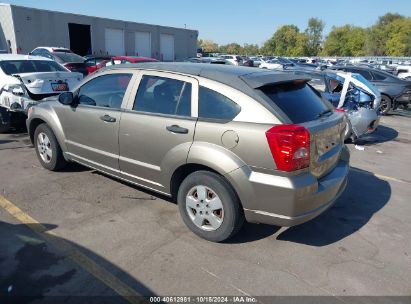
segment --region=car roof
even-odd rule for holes
[[[168,63],[162,62],[144,62],[146,63],[113,65],[99,70],[100,73],[106,70],[117,70],[138,69],[151,70],[184,74],[190,76],[197,76],[216,81],[234,88],[253,98],[265,106],[268,110],[272,112],[271,101],[261,92],[254,90],[267,85],[278,83],[290,82],[296,80],[308,80],[311,78],[306,74],[297,74],[292,72],[288,72],[265,70],[251,67],[247,67],[226,65],[220,65],[184,62],[172,62]]]
[[[56,47],[52,46],[54,47],[46,46],[38,46],[40,47],[36,47],[33,51],[37,49],[45,49],[50,52],[52,52],[57,49],[60,50],[66,50],[71,52],[72,51],[68,48],[64,47]]]
[[[17,54],[0,54],[0,61],[19,60],[33,60],[50,61],[54,61],[52,60],[44,57],[27,55]]]
[[[229,85],[240,90],[246,84],[251,88],[255,89],[270,84],[291,81],[295,80],[308,79],[294,73],[286,73],[279,71],[264,70],[251,67],[247,67],[223,65],[217,65],[201,64],[185,62],[174,62],[170,63],[160,62],[149,62],[145,63],[108,66],[106,69],[143,69],[179,73],[189,75],[202,77]]]

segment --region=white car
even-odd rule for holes
[[[261,63],[259,67],[259,68],[266,69],[271,69],[269,70],[277,69],[282,70],[283,68],[283,64],[277,59],[272,59]]]
[[[60,94],[60,92],[67,91],[73,88],[83,79],[83,74],[70,71],[53,60],[36,56],[7,54],[0,54],[0,133],[5,132],[11,127],[21,124],[25,119],[28,108],[42,99],[48,97]]]
[[[234,55],[223,55],[219,56],[219,57],[224,59],[228,61],[234,65],[240,65],[240,64],[242,60],[240,56]]]
[[[411,65],[400,65],[396,67],[397,71],[397,77],[403,79],[407,80],[411,80]]]

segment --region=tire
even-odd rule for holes
[[[392,102],[391,98],[386,95],[383,95],[382,93],[381,98],[380,111],[381,115],[386,115],[391,110],[392,106]]]
[[[5,108],[1,107],[0,108],[0,133],[5,133],[10,130],[11,126],[11,122],[7,112]]]
[[[216,242],[222,242],[234,236],[241,228],[244,222],[244,213],[239,200],[235,192],[229,183],[221,176],[215,173],[207,171],[197,171],[187,176],[179,187],[177,200],[181,216],[184,222],[190,230],[200,237],[209,241]]]
[[[67,161],[64,159],[61,148],[52,130],[47,124],[43,123],[38,126],[35,130],[34,135],[34,144],[37,156],[42,166],[47,169],[51,171],[57,171],[63,169],[67,165]]]

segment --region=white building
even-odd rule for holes
[[[171,27],[116,20],[111,19],[51,11],[0,3],[0,49],[8,52],[25,54],[39,46],[53,46],[66,47],[81,55],[94,54],[125,55],[133,55],[150,57],[165,61],[170,61],[196,56],[198,31]]]

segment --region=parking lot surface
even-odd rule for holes
[[[379,129],[356,146],[350,143],[352,167],[347,188],[334,207],[312,221],[292,228],[247,224],[235,238],[223,244],[211,243],[196,237],[183,224],[175,204],[162,197],[116,180],[78,165],[72,165],[63,172],[49,172],[41,167],[26,134],[15,132],[0,135],[0,288],[3,294],[42,296],[55,295],[66,297],[69,304],[72,295],[126,296],[131,295],[246,295],[257,296],[280,295],[323,295],[330,296],[361,295],[386,296],[411,295],[411,160],[409,152],[411,148],[410,114],[404,112],[383,117]]]

